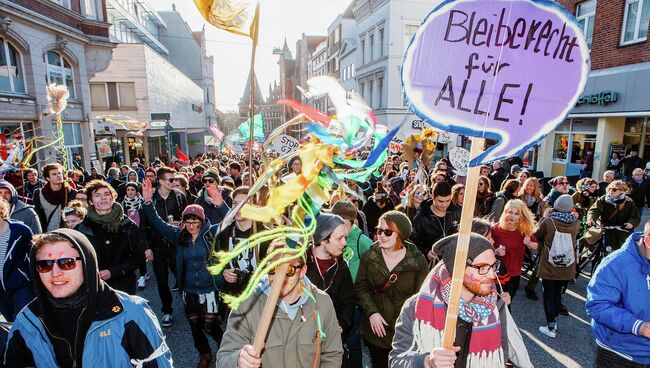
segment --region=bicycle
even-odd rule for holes
[[[578,242],[578,247],[576,257],[576,276],[580,274],[581,272],[586,275],[583,271],[588,264],[591,263],[591,272],[589,276],[593,275],[601,261],[614,250],[611,246],[606,245],[608,233],[609,230],[615,230],[629,233],[629,231],[619,226],[596,226],[595,229],[602,229],[603,233],[597,243],[596,249],[590,252],[590,247],[584,244],[588,244],[581,238]]]

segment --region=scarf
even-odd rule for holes
[[[42,187],[41,191],[47,202],[55,206],[60,205],[66,205],[66,196],[69,192],[69,189],[65,183],[62,188],[58,191],[53,191],[49,183],[48,183]],[[69,200],[73,198],[68,198]]]
[[[565,212],[553,211],[551,214],[551,218],[560,222],[563,223],[569,224],[574,222],[578,220],[578,216],[576,213],[570,212],[569,213]]]
[[[526,203],[527,207],[530,207],[536,203],[537,199],[534,195],[525,194],[524,197],[524,202]]]
[[[415,318],[412,331],[413,337],[413,344],[403,355],[416,355],[428,353],[436,347],[441,347],[442,343],[447,307],[451,290],[451,276],[442,261],[431,272],[419,291],[415,307]],[[476,296],[469,304],[461,300],[458,317],[473,324],[466,363],[466,367],[491,367],[498,368],[505,367],[504,351],[501,345],[502,332],[499,311],[497,305],[497,299],[496,288],[486,297]]]
[[[91,206],[88,210],[87,217],[92,221],[102,226],[104,230],[110,233],[114,233],[118,231],[124,214],[122,207],[119,203],[114,203],[110,213],[106,215],[100,215],[96,212],[95,208]]]
[[[125,196],[123,201],[122,204],[127,213],[129,213],[140,210],[142,207],[143,197],[138,193],[137,192],[135,197],[131,197]]]
[[[608,193],[605,197],[605,200],[608,204],[616,206],[617,205],[624,202],[626,198],[626,194],[624,193],[623,193],[618,196],[614,197],[611,197]]]

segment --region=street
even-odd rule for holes
[[[532,301],[526,298],[523,288],[528,280],[523,278],[520,289],[513,301],[512,314],[520,329],[532,361],[535,367],[551,368],[556,367],[589,367],[593,366],[596,348],[589,325],[590,320],[586,314],[584,307],[586,291],[586,287],[589,281],[587,277],[581,276],[569,289],[563,298],[563,302],[569,310],[570,316],[558,316],[558,332],[556,340],[549,338],[539,332],[537,328],[545,323],[545,319],[542,301],[541,282],[537,286],[538,301]],[[177,292],[174,295],[174,326],[164,329],[167,338],[167,342],[172,351],[175,367],[187,368],[195,366],[198,360],[198,354],[193,345],[189,326],[184,315],[181,294]],[[160,302],[153,277],[139,295],[149,300],[152,307],[160,319],[163,315],[160,311]],[[364,355],[364,360],[366,367],[370,367],[369,358]],[[213,352],[216,352],[216,344],[212,341]],[[171,279],[170,285],[174,283]],[[152,270],[149,266],[152,275]]]

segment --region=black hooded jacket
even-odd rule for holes
[[[82,293],[83,302],[79,307],[65,308],[54,308],[51,301],[52,297],[40,280],[40,276],[36,269],[36,249],[32,248],[30,255],[30,269],[33,280],[36,297],[27,307],[43,325],[53,349],[59,367],[81,367],[86,333],[93,322],[111,319],[124,312],[124,304],[113,289],[100,279],[95,250],[88,239],[80,232],[70,229],[59,229],[49,233],[59,235],[67,239],[80,254],[84,277],[84,282],[77,293]],[[13,333],[8,345],[4,363],[6,368],[36,366],[33,353],[29,349],[24,339],[40,338],[36,336],[22,336],[19,329]],[[154,349],[137,323],[127,323],[120,344],[131,358],[142,359],[151,355]],[[154,361],[143,365],[147,367],[159,367]],[[61,336],[76,336],[73,338],[65,338]],[[137,298],[128,295],[127,298]]]
[[[460,218],[458,212],[452,210],[451,205],[448,209],[444,217],[439,217],[433,214],[431,208],[433,201],[430,199],[422,202],[419,210],[412,222],[413,228],[413,233],[411,238],[420,251],[426,256],[435,242],[444,237],[453,234],[457,232]]]

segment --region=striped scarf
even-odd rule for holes
[[[451,276],[441,261],[432,271],[419,292],[415,307],[415,320],[413,326],[413,346],[405,354],[421,354],[431,352],[433,348],[442,346],[446,312],[451,286]],[[501,368],[505,366],[504,353],[501,344],[501,338],[502,334],[499,313],[496,303],[497,299],[496,289],[491,294],[485,297],[475,297],[470,303],[461,303],[459,317],[473,324],[469,349],[466,361],[466,368],[481,367]]]

